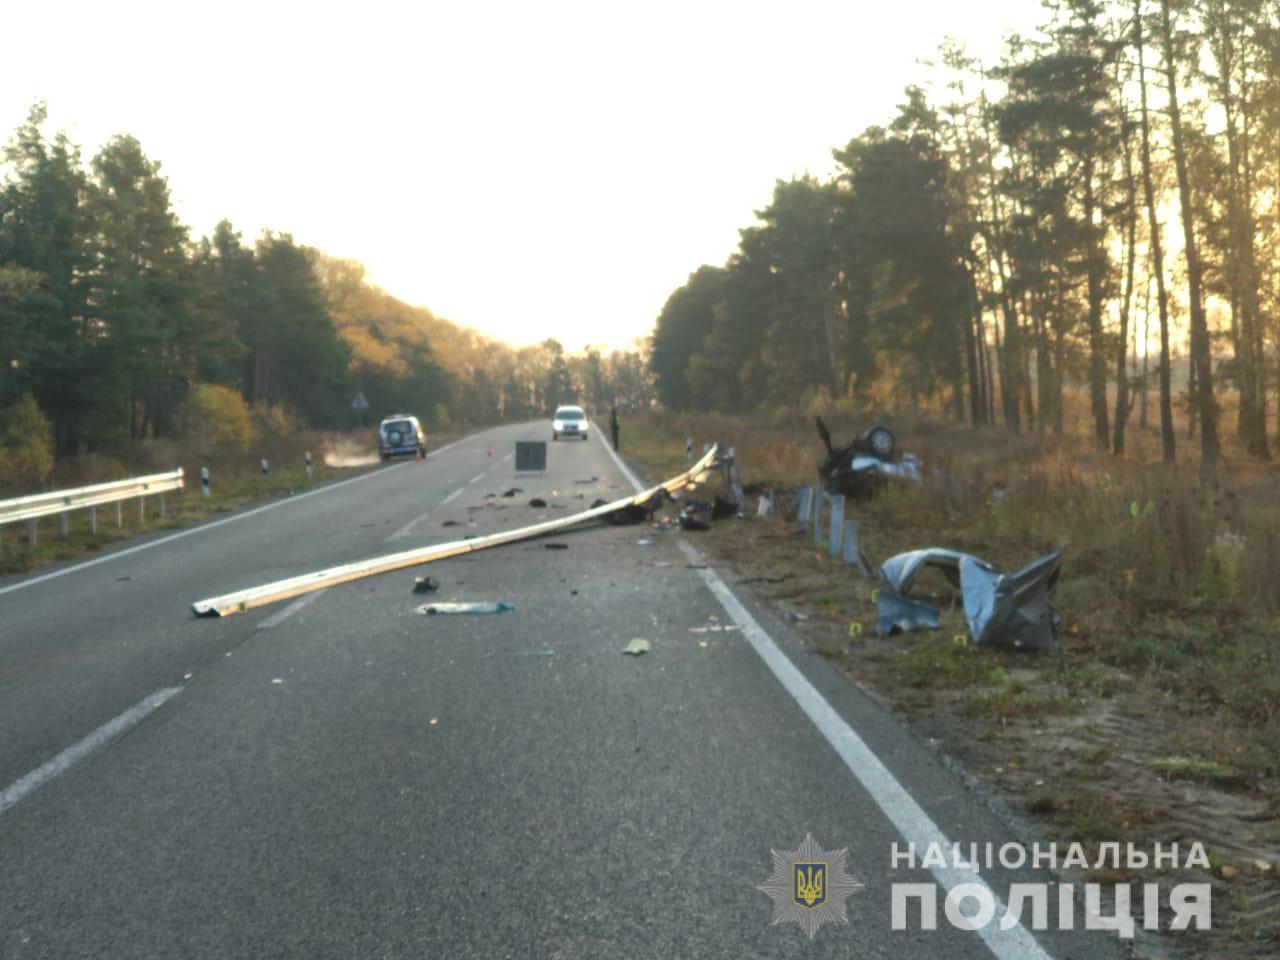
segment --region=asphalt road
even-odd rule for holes
[[[981,936],[953,928],[939,912],[938,930],[891,930],[891,884],[935,882],[927,869],[893,868],[890,846],[920,822],[963,844],[1013,840],[1009,827],[930,750],[820,659],[808,656],[744,588],[689,565],[697,536],[600,526],[552,537],[568,550],[527,542],[373,578],[224,619],[194,619],[191,601],[381,553],[520,526],[633,490],[600,441],[550,443],[546,475],[515,476],[514,440],[546,438],[542,422],[478,433],[420,463],[402,463],[183,533],[134,542],[85,566],[0,583],[0,792],[0,866],[0,958],[799,957],[1119,957],[1125,953],[1114,933],[1079,932]],[[848,926],[824,925],[811,941],[797,924],[770,925],[771,849],[795,850],[808,833],[825,849],[849,848],[849,873],[864,886],[848,899]],[[514,613],[427,617],[414,610],[429,599],[514,603]],[[413,576],[430,572],[443,586],[432,598],[412,594]],[[1010,879],[1044,879],[994,870],[982,876],[1003,899]],[[95,732],[125,714],[138,722],[114,737]],[[740,605],[745,630],[712,590],[728,590]],[[633,637],[651,640],[648,656],[621,655]],[[58,762],[80,743],[86,756],[75,764]]]

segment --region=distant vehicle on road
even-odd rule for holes
[[[385,461],[395,456],[426,454],[426,436],[416,416],[404,414],[395,414],[382,420],[378,428],[379,450],[380,459]]]
[[[553,440],[558,440],[562,437],[579,437],[584,441],[588,439],[588,421],[584,411],[580,406],[565,405],[557,408],[553,418]]]

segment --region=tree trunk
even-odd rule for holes
[[[1141,0],[1134,0],[1134,40],[1138,61],[1141,113],[1142,149],[1142,173],[1145,203],[1147,210],[1153,275],[1156,281],[1160,332],[1159,399],[1163,461],[1171,465],[1176,459],[1176,441],[1173,423],[1171,392],[1168,296],[1165,284],[1160,226],[1157,216],[1151,163],[1150,128],[1145,74]]]
[[[1134,292],[1137,217],[1136,184],[1133,164],[1130,129],[1126,121],[1121,121],[1125,123],[1122,146],[1124,153],[1126,240],[1126,267],[1124,287],[1120,308],[1120,327],[1116,366],[1116,400],[1113,439],[1113,453],[1119,457],[1125,453],[1125,429],[1132,405],[1130,398],[1127,361],[1130,321]]]
[[[1161,0],[1161,29],[1173,151],[1178,185],[1184,240],[1184,253],[1187,265],[1190,321],[1191,360],[1197,384],[1196,397],[1201,433],[1201,458],[1202,470],[1212,471],[1220,457],[1216,425],[1217,410],[1213,386],[1211,347],[1204,307],[1202,289],[1202,268],[1195,234],[1193,197],[1188,170],[1180,113],[1170,0]]]
[[[1106,364],[1102,324],[1103,302],[1102,262],[1104,255],[1098,248],[1093,172],[1093,161],[1091,157],[1084,165],[1084,211],[1086,227],[1086,265],[1088,300],[1089,352],[1088,376],[1096,445],[1101,451],[1110,448],[1106,379]]]

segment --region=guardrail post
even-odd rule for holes
[[[28,530],[29,544],[32,549],[36,548],[38,544],[37,527],[37,521],[33,519],[28,522]]]
[[[115,520],[117,528],[121,528],[123,526],[122,513],[122,501],[117,500],[114,504]]]
[[[145,497],[140,495],[137,499],[138,507],[138,516],[140,525],[145,522]]]
[[[803,532],[807,530],[810,507],[811,489],[806,485],[802,485],[797,492],[797,532]]]
[[[69,531],[69,519],[67,511],[59,514],[59,529],[60,535],[65,537]]]
[[[165,495],[162,491],[158,496],[159,502],[159,515],[161,519],[164,519],[166,515],[166,504]]]
[[[89,525],[91,534],[97,534],[96,510],[96,506],[90,506],[89,511]]]
[[[844,509],[844,496],[834,494],[831,498],[830,527],[828,549],[830,554],[837,557],[840,555],[844,528],[843,517]]]
[[[208,466],[201,466],[201,480],[202,496],[207,499],[210,495],[210,478]]]
[[[846,563],[854,565],[866,576],[871,577],[872,573],[863,557],[859,541],[859,529],[856,519],[848,516],[845,520],[845,526],[843,552],[843,557]]]
[[[822,521],[822,511],[824,502],[827,497],[826,491],[815,487],[813,499],[814,503],[813,511],[813,538],[815,543],[819,543],[823,540]]]

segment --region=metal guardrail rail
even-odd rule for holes
[[[47,516],[64,515],[74,510],[89,509],[102,505],[155,495],[163,496],[165,492],[182,489],[184,485],[184,472],[181,467],[169,472],[91,485],[82,487],[52,491],[0,501],[0,526],[23,521],[32,522]]]
[[[701,482],[718,454],[714,444],[702,458],[685,472],[643,492],[565,517],[513,530],[466,540],[452,541],[360,561],[194,602],[191,608],[197,616],[225,616],[353,580],[518,541],[565,529],[631,505],[644,505],[658,492],[674,493]]]

